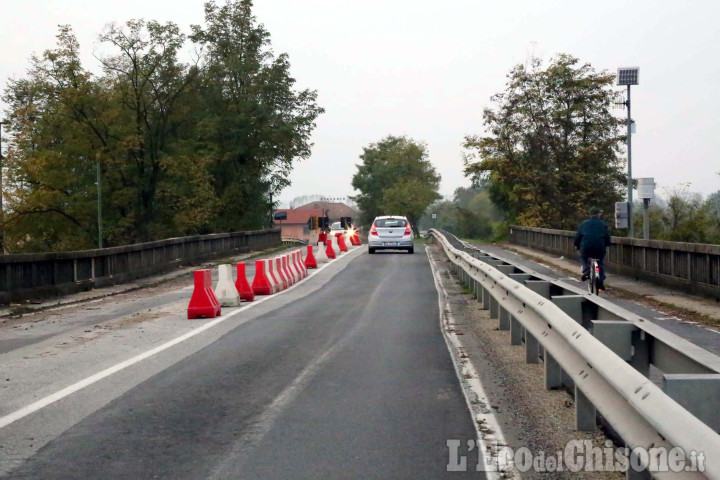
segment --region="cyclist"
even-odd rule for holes
[[[604,282],[605,276],[603,261],[607,247],[610,246],[610,236],[608,226],[600,217],[603,212],[598,207],[591,207],[589,210],[590,217],[581,224],[574,238],[574,244],[577,250],[579,250],[582,263],[582,270],[581,281],[585,281],[589,278],[590,268],[590,258],[596,259],[599,269],[599,291],[605,290]]]

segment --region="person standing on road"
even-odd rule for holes
[[[605,256],[606,248],[610,246],[611,241],[608,226],[601,218],[602,211],[598,207],[593,207],[589,209],[590,217],[581,224],[574,238],[574,244],[577,250],[579,250],[582,263],[582,270],[581,281],[585,281],[589,278],[590,268],[590,259],[596,259],[599,269],[599,283],[598,290],[605,290],[604,282],[605,278],[604,266],[603,261]]]

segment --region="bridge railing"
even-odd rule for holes
[[[56,296],[129,281],[168,270],[176,266],[195,263],[225,255],[278,245],[281,241],[280,229],[225,233],[174,238],[144,243],[100,249],[67,252],[0,255],[0,303],[5,303]]]
[[[648,280],[671,287],[695,293],[699,293],[716,298],[720,298],[720,245],[701,244],[652,240],[631,239],[624,237],[612,237],[612,244],[606,257],[608,269],[615,272]],[[571,231],[513,226],[510,230],[510,239],[511,243],[573,258],[577,255],[573,243],[575,232]]]

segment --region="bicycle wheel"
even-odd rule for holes
[[[599,288],[600,282],[599,277],[595,277],[595,294],[599,296],[600,289]]]
[[[588,292],[591,294],[596,293],[594,292],[595,286],[595,275],[594,270],[591,269],[590,276],[587,287],[588,287]]]

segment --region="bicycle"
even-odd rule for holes
[[[600,282],[599,273],[600,269],[598,263],[598,259],[593,258],[589,258],[590,266],[589,278],[588,285],[588,290],[590,294],[599,295],[599,290]]]

